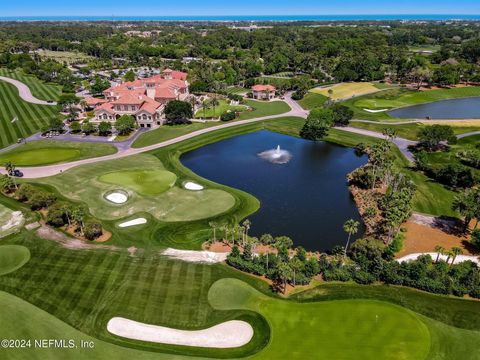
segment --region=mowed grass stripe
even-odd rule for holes
[[[159,305],[163,296],[163,291],[160,287],[160,289],[153,285],[162,284],[168,282],[168,278],[164,276],[167,272],[168,262],[164,261],[160,261],[159,262],[157,258],[157,264],[155,274],[151,284],[152,286],[152,290],[148,296],[148,300],[145,307],[145,314],[149,314],[158,313],[159,309]]]
[[[16,135],[16,133],[12,125],[12,121],[15,116],[14,103],[12,100],[10,90],[11,90],[10,85],[4,82],[0,81],[0,91],[2,95],[0,102],[1,107],[4,109],[5,115],[2,122],[3,124],[2,129],[5,134],[6,143],[2,144],[2,147],[13,142]]]
[[[5,83],[11,91],[6,91],[6,95],[8,99],[7,104],[10,110],[11,116],[18,118],[16,122],[9,124],[13,126],[13,125],[19,123],[24,124],[24,126],[28,127],[28,132],[33,134],[35,127],[28,121],[30,112],[26,110],[24,106],[21,105],[24,103],[18,96],[15,96],[15,86]],[[34,116],[31,116],[32,120],[34,119]],[[19,134],[16,132],[17,136]]]

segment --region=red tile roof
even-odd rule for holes
[[[85,98],[85,103],[89,106],[95,106],[101,104],[102,104],[108,101],[109,100],[97,98],[91,97],[89,98]]]
[[[253,91],[262,92],[271,92],[275,91],[275,87],[271,85],[254,85],[252,88]]]

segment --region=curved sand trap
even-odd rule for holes
[[[184,188],[188,190],[197,191],[203,190],[204,188],[203,186],[194,182],[189,181],[184,184]]]
[[[119,317],[115,317],[110,319],[107,325],[107,330],[113,334],[125,338],[151,342],[177,345],[201,347],[216,348],[233,348],[242,346],[246,344],[252,339],[254,332],[250,324],[244,321],[236,320],[229,321],[201,330],[179,330],[171,328],[142,323]]]
[[[123,228],[137,225],[146,224],[147,222],[148,221],[144,218],[137,218],[132,220],[124,222],[118,225],[121,228]]]
[[[114,192],[112,192],[106,195],[105,198],[109,201],[116,204],[122,204],[128,201],[128,196],[124,193],[116,191]]]
[[[23,215],[21,211],[15,211],[13,212],[12,212],[11,216],[7,223],[3,224],[0,228],[1,231],[6,231],[16,227],[22,224],[23,222]]]
[[[390,109],[382,109],[376,110],[368,109],[364,108],[363,110],[370,113],[378,113],[387,111]]]
[[[179,250],[170,248],[168,248],[162,252],[163,255],[188,262],[213,263],[218,263],[226,261],[228,253],[218,253],[206,251],[183,250]]]

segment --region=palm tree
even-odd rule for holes
[[[291,279],[292,277],[292,270],[288,263],[284,262],[283,262],[279,265],[278,270],[278,274],[283,284],[283,292],[285,295],[286,289],[287,281]]]
[[[293,285],[295,288],[296,284],[296,274],[302,270],[304,266],[303,262],[298,258],[297,257],[293,257],[290,262],[290,266],[293,272]]]
[[[7,172],[8,176],[12,176],[13,182],[14,185],[16,189],[18,188],[15,177],[13,176],[16,169],[15,165],[11,162],[10,161],[5,164],[5,168]]]
[[[446,252],[447,257],[446,262],[448,264],[451,257],[455,256],[454,255],[452,251],[447,251],[449,252]]]
[[[453,265],[457,256],[463,254],[463,250],[459,247],[453,247],[451,251],[453,255],[453,257],[451,265]]]
[[[79,207],[76,207],[72,212],[72,218],[79,227],[80,228],[80,232],[83,236],[84,221],[84,218],[85,214],[83,208]]]
[[[3,191],[8,192],[6,193],[10,192],[13,187],[15,187],[15,185],[14,180],[7,175],[3,175],[5,176],[1,176],[0,180],[0,184]]]
[[[436,246],[435,247],[435,251],[437,254],[436,261],[434,262],[438,263],[440,256],[440,255],[444,255],[446,249],[443,247],[439,245],[438,245]]]
[[[464,218],[464,232],[468,231],[469,222],[475,217],[475,213],[478,206],[476,201],[476,197],[474,192],[472,189],[468,189],[460,193],[455,196],[452,205],[452,209],[459,212]]]
[[[358,232],[359,222],[352,219],[350,219],[345,222],[343,226],[343,230],[348,234],[348,238],[347,243],[344,250],[344,256],[346,259],[346,255],[350,241],[352,235],[356,234]]]
[[[210,226],[213,230],[213,242],[216,242],[216,229],[218,225],[216,222],[212,221],[210,221],[209,224]]]
[[[251,224],[250,220],[248,219],[246,219],[242,224],[244,228],[245,232],[244,231],[243,243],[242,245],[244,246],[246,238],[248,238],[248,232],[250,228]]]

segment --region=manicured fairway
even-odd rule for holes
[[[0,245],[0,276],[13,272],[21,267],[30,260],[30,252],[28,248],[23,246],[15,245]]]
[[[0,165],[10,161],[17,166],[34,166],[45,165],[88,158],[108,155],[116,153],[117,149],[113,145],[104,144],[56,141],[43,140],[45,141],[33,141],[7,152],[0,154]]]
[[[153,155],[142,154],[110,161],[106,161],[77,167],[56,176],[38,180],[38,182],[52,185],[63,195],[72,200],[86,203],[93,215],[101,219],[110,220],[120,219],[138,212],[148,212],[161,221],[189,221],[206,218],[218,215],[227,211],[235,205],[235,198],[227,192],[219,189],[209,188],[202,191],[189,191],[178,186],[172,187],[167,191],[159,193],[163,186],[171,183],[173,179],[172,175],[167,175],[161,161]],[[104,193],[113,190],[123,190],[128,192],[129,200],[121,206],[112,204],[103,198]],[[114,184],[101,181],[103,175],[122,172]],[[162,185],[151,190],[147,188],[155,181],[154,177],[162,178]],[[135,180],[135,173],[140,171],[145,173]],[[147,183],[134,183],[142,179]],[[107,176],[106,179],[112,181],[112,176]],[[118,187],[125,183],[125,188]],[[137,194],[136,190],[141,190]]]
[[[38,131],[49,124],[50,119],[58,116],[59,106],[38,105],[29,103],[24,101],[19,97],[17,88],[13,85],[0,80],[0,149],[17,141],[18,138],[27,137]],[[35,96],[43,95],[43,98],[50,99],[49,94],[55,94],[55,100],[58,95],[57,89],[53,90],[48,86],[43,84],[39,81],[30,80],[28,84]],[[6,73],[0,69],[0,75],[10,76],[12,74]],[[19,75],[14,78],[24,78]],[[34,93],[33,89],[37,90]]]
[[[330,97],[329,90],[332,90],[333,92],[331,96],[333,100],[343,100],[368,94],[380,91],[380,89],[372,83],[368,82],[354,82],[350,83],[345,83],[337,84],[330,86],[311,89],[310,92],[311,92],[325,96]]]
[[[209,299],[213,306],[222,309],[250,309],[259,312],[267,318],[272,328],[272,339],[264,351],[258,354],[255,358],[280,358],[286,354],[291,359],[384,359],[425,359],[429,351],[430,337],[427,327],[415,314],[387,303],[364,300],[333,301],[316,303],[296,303],[268,298],[244,283],[234,279],[224,279],[215,283],[209,291]]]
[[[253,109],[253,111],[245,111],[241,113],[238,119],[241,120],[249,119],[258,117],[262,117],[272,115],[276,115],[280,114],[285,113],[291,110],[287,103],[280,101],[270,101],[268,102],[251,100],[247,100],[245,103]]]
[[[122,186],[133,190],[142,195],[156,195],[164,192],[169,189],[174,185],[177,178],[176,175],[171,172],[163,170],[137,171],[123,171],[108,173],[99,177],[99,180],[106,183]]]
[[[326,101],[328,100],[328,97],[317,93],[311,92],[310,92],[305,95],[303,99],[297,102],[305,109],[308,110],[323,106]]]

